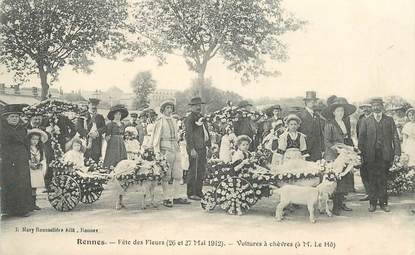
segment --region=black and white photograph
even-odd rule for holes
[[[0,254],[66,255],[85,254],[223,254],[414,255],[415,248],[415,0],[119,0],[0,0]]]

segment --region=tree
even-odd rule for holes
[[[166,61],[165,55],[170,53],[182,55],[191,70],[198,74],[199,94],[203,98],[204,77],[209,61],[218,56],[222,57],[228,68],[240,74],[243,82],[247,82],[261,75],[275,75],[279,73],[275,70],[268,70],[266,64],[267,60],[285,61],[287,57],[287,46],[279,37],[289,31],[296,31],[306,23],[285,12],[281,5],[281,0],[152,0],[142,0],[135,4],[134,16],[136,21],[135,32],[139,34],[140,42],[150,52],[159,57],[161,63]]]
[[[0,6],[1,13],[0,26],[0,62],[6,65],[9,71],[15,73],[15,79],[23,82],[29,75],[37,73],[40,78],[42,89],[41,98],[46,99],[49,87],[57,78],[59,70],[66,65],[72,65],[76,71],[91,72],[90,67],[94,62],[89,58],[97,53],[101,56],[112,57],[124,47],[123,41],[125,36],[121,31],[126,28],[127,11],[128,7],[127,0],[3,0]]]
[[[205,108],[206,112],[213,112],[221,109],[226,106],[228,101],[232,102],[234,105],[243,99],[241,96],[236,93],[229,91],[224,91],[214,87],[210,79],[205,80],[205,89],[204,87],[205,95],[206,106]],[[176,110],[179,115],[183,116],[189,109],[188,104],[191,98],[198,95],[198,88],[201,86],[197,83],[200,81],[196,79],[192,81],[192,86],[184,91],[176,92],[175,96],[176,100]]]
[[[155,91],[156,87],[156,82],[152,77],[152,73],[149,71],[142,71],[144,72],[139,72],[135,77],[131,84],[131,85],[136,96],[134,103],[136,109],[141,110],[145,108],[149,107],[149,95]]]

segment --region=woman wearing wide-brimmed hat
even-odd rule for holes
[[[0,126],[0,139],[1,167],[0,175],[1,187],[1,213],[10,216],[28,216],[28,213],[33,210],[33,202],[31,184],[29,162],[29,154],[26,141],[27,133],[26,126],[20,119],[24,105],[18,104],[5,105],[1,113]]]
[[[338,155],[337,151],[334,149],[336,145],[343,144],[353,146],[353,142],[351,138],[351,129],[350,122],[345,121],[348,117],[356,111],[356,107],[348,103],[346,99],[342,97],[337,97],[330,102],[326,109],[323,110],[322,115],[328,120],[324,128],[325,160],[329,162],[334,161]],[[333,214],[340,215],[340,210],[351,211],[344,203],[346,193],[354,191],[354,184],[353,175],[350,171],[338,181],[336,190],[333,199]]]
[[[406,111],[406,114],[408,121],[404,126],[402,130],[403,138],[402,150],[409,156],[409,163],[407,163],[411,166],[415,166],[415,108],[411,108]]]
[[[107,146],[103,166],[106,167],[116,166],[118,162],[124,159],[127,159],[127,153],[123,137],[124,133],[125,126],[122,120],[128,116],[128,111],[124,105],[114,105],[110,110],[107,117],[111,122],[107,124],[106,130],[106,134],[105,138],[107,142]]]
[[[45,176],[47,168],[47,161],[46,161],[44,145],[48,140],[48,136],[43,130],[36,128],[28,130],[29,149],[30,155],[29,159],[29,163],[31,179],[32,194],[33,200],[33,206],[35,210],[40,210],[40,207],[36,205],[36,201],[37,189],[45,187]]]

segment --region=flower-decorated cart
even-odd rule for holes
[[[75,208],[81,202],[87,204],[91,204],[99,199],[104,189],[104,185],[114,176],[110,173],[113,169],[104,169],[101,161],[97,163],[90,159],[85,159],[84,167],[80,170],[72,164],[64,161],[63,158],[64,153],[59,142],[62,134],[58,124],[61,119],[71,117],[76,118],[84,111],[74,104],[58,100],[53,100],[49,99],[42,102],[25,108],[24,113],[27,118],[37,115],[41,115],[46,117],[48,125],[45,129],[49,135],[50,146],[52,150],[52,159],[49,165],[49,171],[53,171],[53,175],[47,188],[49,202],[57,211],[69,211]],[[131,173],[118,175],[116,178],[123,187],[127,187],[128,185],[146,180],[159,179],[165,168],[165,159],[161,158],[156,160],[154,154],[147,151],[143,153],[135,166],[135,171]],[[150,161],[152,168],[146,167]],[[149,171],[142,171],[141,167],[146,169]],[[159,171],[155,171],[156,167]]]
[[[52,150],[52,160],[49,164],[49,171],[52,171],[53,175],[47,188],[49,202],[57,211],[69,211],[76,207],[79,202],[91,204],[99,199],[103,190],[103,185],[108,181],[109,177],[106,170],[102,168],[102,162],[96,163],[89,159],[86,160],[84,169],[75,169],[73,164],[67,163],[63,161],[63,150],[59,141],[62,135],[58,123],[63,118],[67,118],[68,122],[72,120],[68,117],[74,118],[78,117],[84,109],[79,108],[77,105],[59,100],[49,99],[25,108],[24,111],[25,116],[29,118],[36,115],[42,115],[46,120],[48,124],[45,130],[49,134],[50,142],[50,146]]]
[[[230,214],[241,215],[247,212],[261,198],[271,196],[273,188],[278,188],[287,185],[310,186],[317,186],[321,181],[323,175],[326,174],[330,180],[337,180],[341,178],[348,172],[360,165],[360,158],[358,151],[349,146],[344,146],[338,149],[339,155],[335,161],[330,163],[324,161],[306,163],[307,169],[301,168],[296,164],[288,165],[280,168],[277,173],[257,164],[263,160],[264,155],[254,154],[249,163],[241,169],[237,171],[230,163],[225,163],[218,160],[211,160],[208,164],[207,176],[205,180],[206,188],[201,204],[202,208],[207,211],[212,211],[218,206]]]
[[[87,204],[91,204],[99,199],[104,189],[103,185],[107,183],[110,178],[108,174],[104,172],[103,168],[98,164],[91,164],[88,168],[88,172],[81,171],[73,168],[72,164],[66,164],[60,161],[56,160],[49,165],[54,171],[53,177],[47,189],[48,193],[48,199],[53,208],[59,211],[69,211],[75,208],[79,202]]]

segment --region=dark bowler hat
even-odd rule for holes
[[[247,100],[243,100],[238,103],[238,108],[242,108],[248,106],[252,106],[252,104],[250,104]]]
[[[343,107],[345,112],[344,115],[344,117],[346,117],[354,113],[357,109],[354,105],[348,103],[346,99],[342,97],[337,97],[336,99],[332,101],[332,103],[325,108],[322,112],[322,115],[326,118],[328,119],[333,118],[333,114],[334,110],[338,107]]]
[[[375,104],[379,103],[377,104],[381,104],[383,105],[384,103],[383,99],[380,97],[375,97],[376,98],[372,98],[370,101],[371,106],[372,105]]]
[[[7,104],[9,105],[5,105],[2,109],[1,115],[4,116],[12,114],[22,114],[23,112],[23,108],[27,107],[29,105],[25,104]]]
[[[107,116],[108,119],[110,120],[114,120],[114,115],[116,112],[120,112],[121,114],[121,120],[127,117],[129,113],[125,106],[120,104],[119,104],[112,107],[111,108]]]
[[[195,97],[191,99],[189,105],[196,105],[205,104],[200,97]]]
[[[306,98],[305,96],[304,100],[316,100],[318,99],[316,95],[316,91],[306,91]]]
[[[327,105],[331,105],[337,98],[337,96],[335,95],[331,95],[333,96],[328,97],[326,101]]]
[[[89,100],[89,104],[90,102],[92,105],[96,105],[95,106],[99,104],[100,102],[100,100],[96,98],[89,98],[88,102]]]

